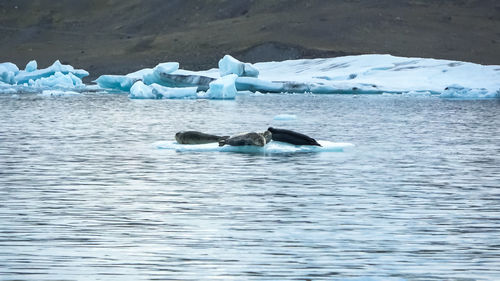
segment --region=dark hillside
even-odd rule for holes
[[[90,71],[94,77],[103,73],[125,73],[166,61],[179,61],[184,69],[204,69],[215,67],[219,58],[228,52],[245,61],[262,61],[372,53],[389,53],[395,55],[441,58],[468,61],[486,64],[500,64],[500,1],[492,0],[342,0],[311,0],[307,1],[291,0],[150,0],[146,1],[134,0],[2,0],[0,4],[0,61],[11,61],[22,67],[31,59],[37,59],[42,68],[56,59]]]

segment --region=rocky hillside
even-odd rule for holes
[[[500,64],[500,1],[491,0],[307,0],[87,0],[1,0],[0,5],[0,61],[10,61],[22,66],[30,59],[37,59],[42,68],[56,59],[90,71],[94,77],[103,73],[125,73],[166,61],[179,61],[184,69],[204,69],[216,67],[218,59],[228,52],[241,60],[252,62],[317,57],[330,57],[349,54],[376,53],[389,53],[394,55],[441,58],[468,61],[486,64]]]

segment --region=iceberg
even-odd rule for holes
[[[249,63],[245,63],[241,62],[233,57],[229,55],[225,55],[218,63],[220,74],[220,76],[223,76],[231,74],[235,74],[240,77],[258,77],[259,73],[259,70]]]
[[[48,68],[31,71],[20,71],[14,78],[15,83],[18,84],[28,83],[31,80],[35,81],[39,79],[49,77],[53,75],[57,72],[59,72],[63,74],[67,74],[71,73],[72,74],[80,79],[89,75],[89,73],[82,69],[75,69],[70,65],[65,65],[61,64],[59,60],[57,60],[50,66]]]
[[[19,68],[14,64],[9,62],[4,62],[6,63],[0,63],[0,82],[8,83],[9,84],[13,84],[15,83],[14,78],[19,72]]]
[[[25,72],[32,72],[36,70],[37,70],[37,62],[36,60],[32,60],[28,62],[25,68]]]
[[[484,88],[469,88],[456,84],[446,87],[440,95],[441,98],[454,99],[489,99],[500,98],[500,89],[496,91],[491,91]]]
[[[147,85],[145,85],[142,81],[138,81],[133,84],[133,85],[130,90],[129,98],[134,99],[156,99],[159,97],[154,93],[153,92],[153,88]]]
[[[156,96],[157,99],[196,99],[197,97],[197,87],[175,88],[166,87],[155,83],[150,85],[152,89],[152,93]]]
[[[209,84],[216,79],[207,76],[192,74],[179,74],[171,73],[173,74],[163,73],[159,72],[159,79],[156,83],[167,87],[196,87],[200,91],[205,91],[209,89]]]
[[[299,146],[281,142],[272,141],[263,147],[255,146],[225,146],[221,147],[216,143],[193,145],[189,145],[179,144],[175,141],[163,141],[155,143],[156,148],[159,149],[173,150],[179,152],[231,152],[257,154],[278,154],[289,153],[336,152],[342,152],[349,148],[355,147],[350,143],[333,142],[322,140],[318,142],[323,146],[309,146],[305,145]]]
[[[165,63],[161,63],[154,67],[152,72],[147,73],[143,74],[143,80],[146,85],[150,85],[154,83],[161,84],[162,82],[161,75],[169,74],[179,69],[179,63],[177,62],[167,62]]]
[[[112,89],[121,91],[125,92],[129,92],[132,86],[136,82],[141,79],[120,75],[102,75],[95,80],[93,82],[97,83],[101,88],[106,89]]]
[[[500,67],[494,65],[486,66],[472,63],[437,59],[400,57],[388,55],[360,55],[331,58],[290,60],[279,62],[265,62],[250,64],[241,62],[228,54],[219,61],[219,67],[204,71],[190,71],[179,69],[178,62],[159,63],[154,69],[144,69],[122,76],[103,75],[96,80],[100,87],[128,92],[135,82],[141,79],[146,86],[155,84],[171,88],[197,87],[198,98],[231,99],[236,95],[231,85],[235,75],[234,88],[238,91],[243,92],[248,91],[256,93],[302,93],[325,94],[401,94],[407,97],[476,98],[474,99],[498,98],[500,89]],[[228,75],[232,78],[222,79]]]
[[[299,92],[304,91],[319,94],[329,94],[333,93],[348,94],[371,94],[417,92],[428,92],[434,95],[440,95],[447,86],[459,83],[463,87],[473,89],[485,89],[491,96],[500,89],[500,67],[493,65],[486,66],[472,63],[437,59],[400,57],[388,55],[356,55],[332,58],[290,60],[279,62],[264,62],[253,65],[260,70],[259,79],[272,82],[271,86],[276,86],[283,81],[293,81],[296,86],[303,85],[310,88],[302,87]]]
[[[209,88],[206,94],[207,97],[211,99],[233,99],[236,97],[237,91],[235,84],[236,80],[238,76],[235,74],[231,74],[222,77],[214,81],[209,84]]]
[[[55,72],[54,74],[48,77],[35,80],[29,80],[28,83],[29,86],[37,88],[67,88],[84,87],[82,80],[78,77],[71,73],[64,74],[60,72]]]

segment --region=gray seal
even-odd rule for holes
[[[181,131],[176,133],[175,138],[178,144],[198,144],[217,143],[230,137],[228,136],[221,136],[203,133],[198,131]]]
[[[285,129],[281,129],[269,127],[268,129],[272,134],[272,140],[277,141],[284,142],[296,145],[308,145],[321,146],[316,140],[306,135],[300,133]]]
[[[234,146],[258,146],[262,147],[267,143],[265,137],[263,133],[251,132],[247,133],[244,133],[233,136],[227,139],[220,140],[219,142],[219,146],[229,145]]]

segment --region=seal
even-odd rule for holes
[[[270,142],[272,139],[272,133],[270,131],[266,130],[266,131],[262,133],[262,136],[265,138],[266,144]]]
[[[277,141],[284,142],[296,145],[308,145],[321,146],[316,140],[306,135],[300,133],[285,129],[281,129],[270,127],[269,126],[268,131],[272,133],[272,140]]]
[[[266,143],[266,139],[262,133],[252,132],[248,132],[250,133],[243,133],[233,136],[229,138],[220,140],[219,142],[219,146],[229,145],[234,146],[249,146],[247,145],[258,146],[263,147]]]
[[[175,138],[178,144],[197,144],[216,143],[222,140],[229,138],[229,136],[220,136],[209,134],[204,133],[197,131],[181,131],[176,133]]]

